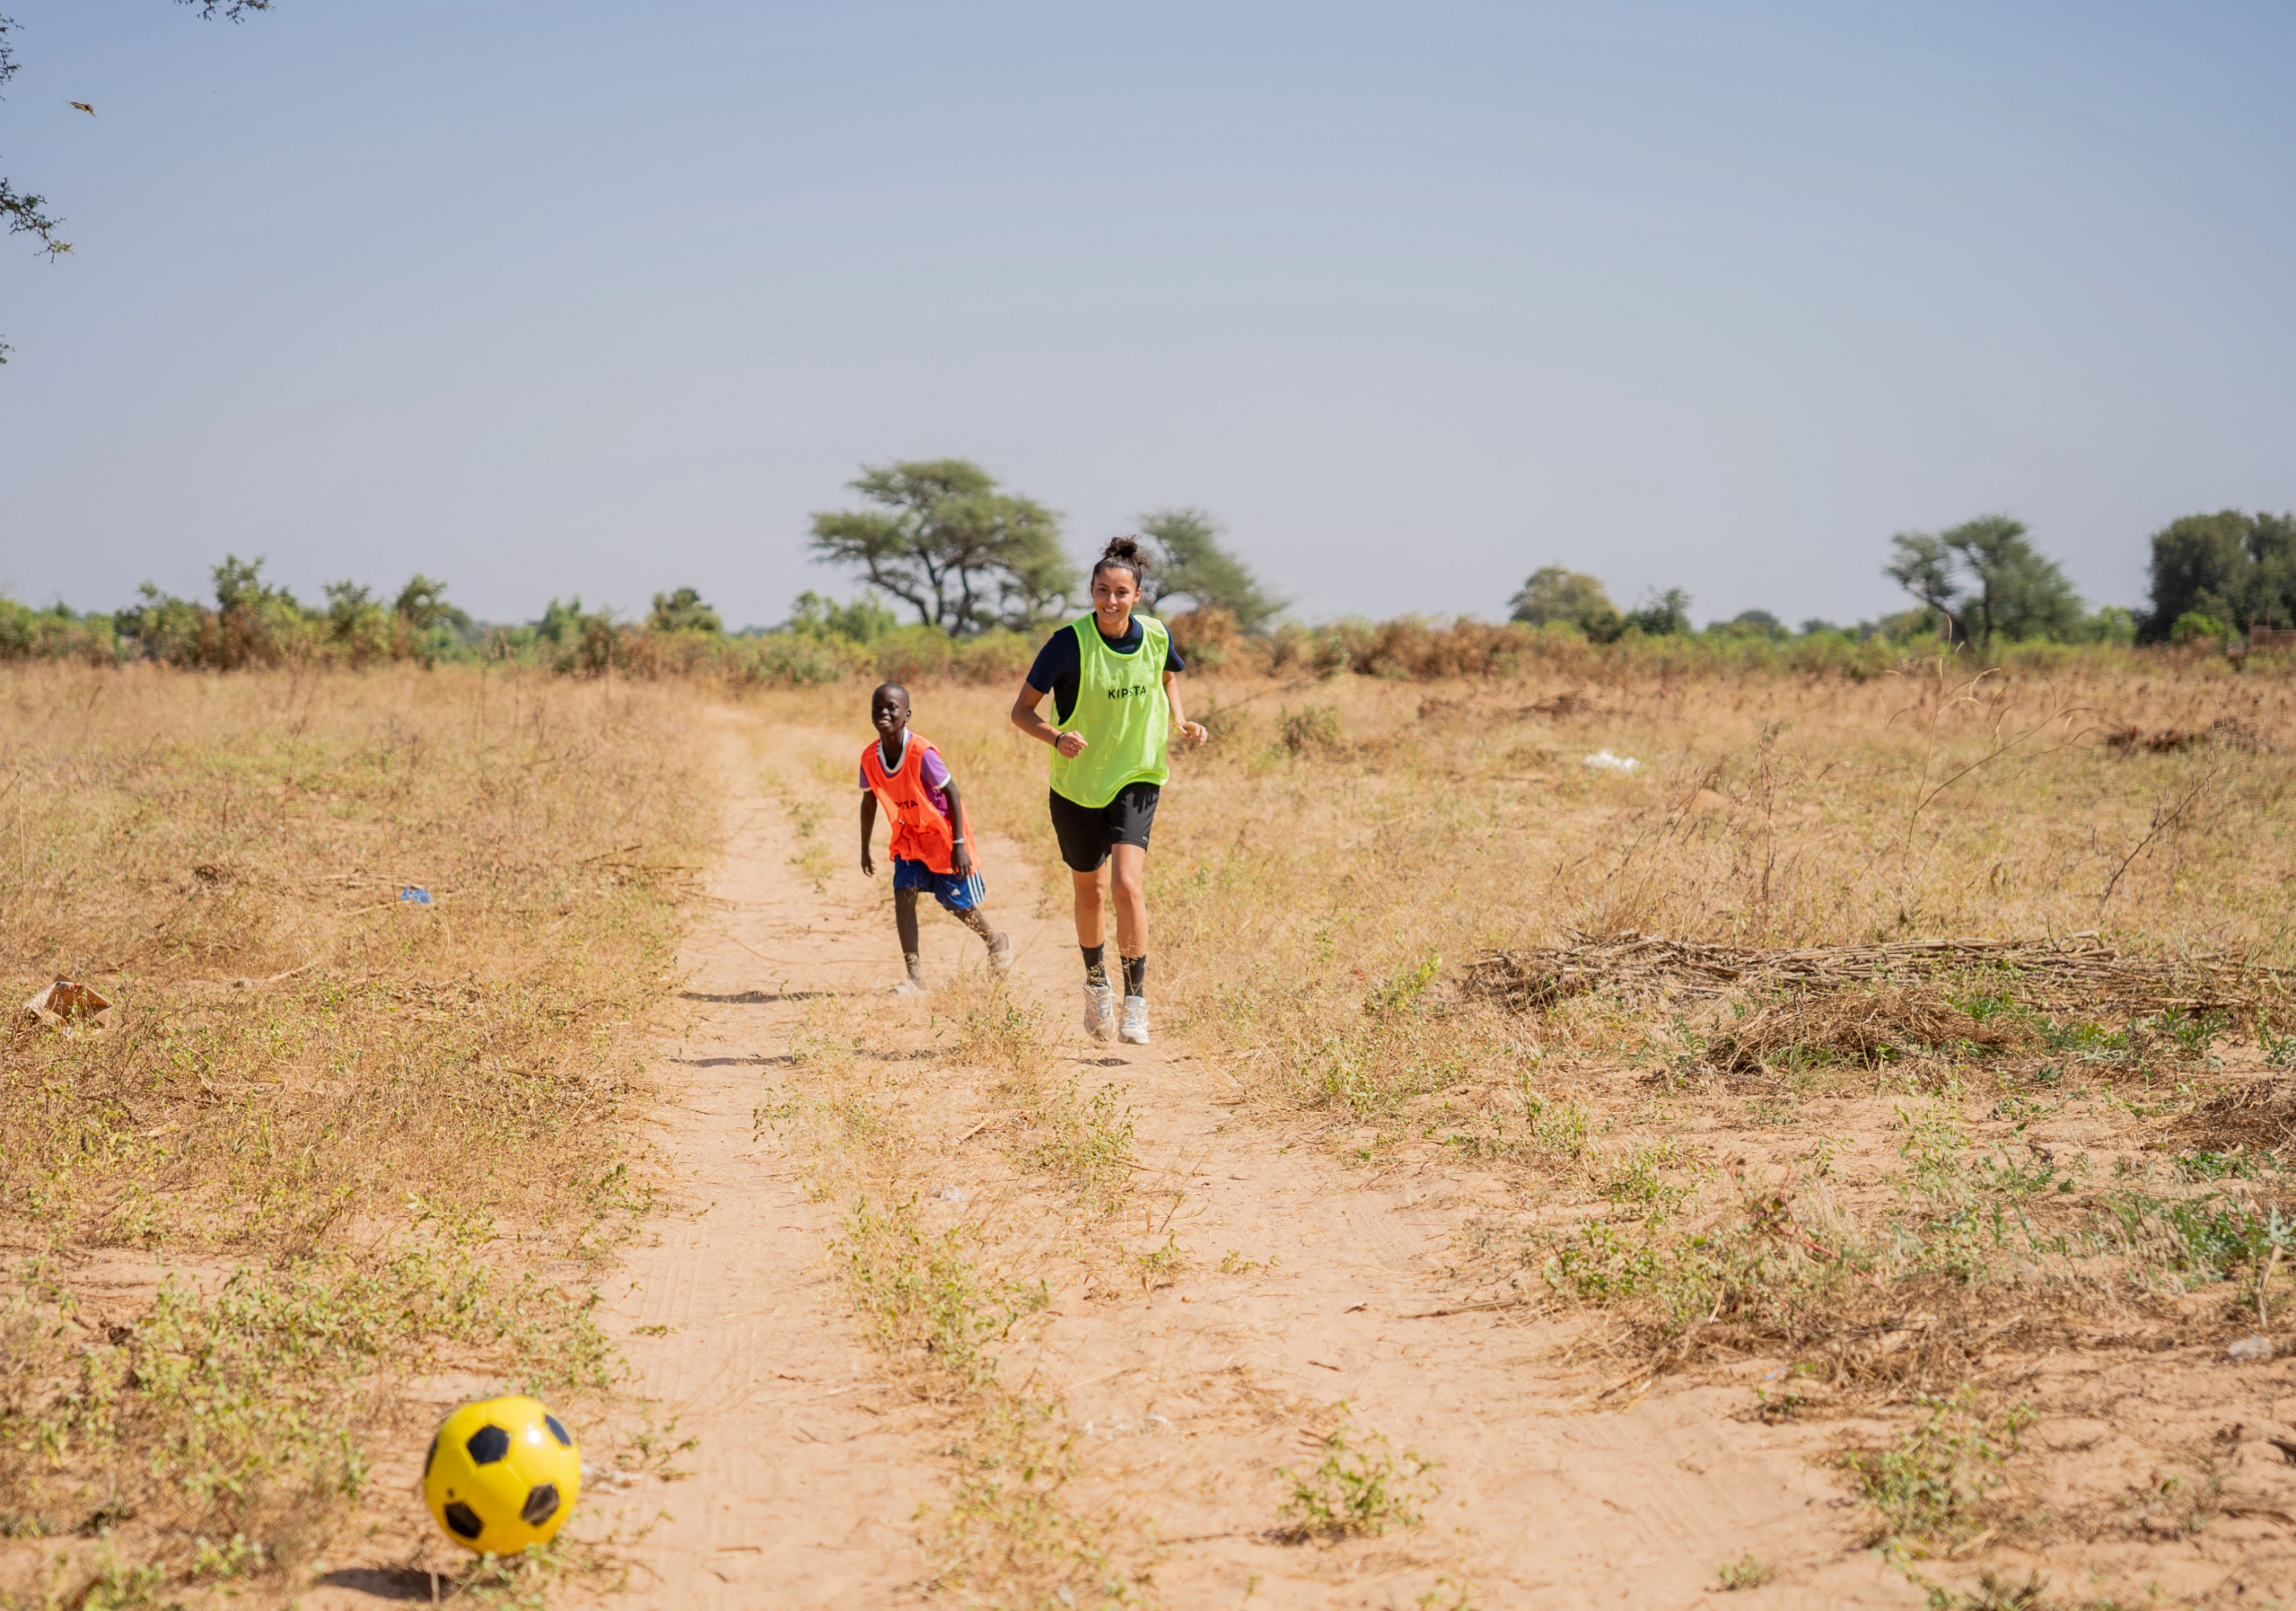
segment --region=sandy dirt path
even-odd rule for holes
[[[727,850],[683,963],[692,1023],[661,1054],[666,1106],[657,1139],[676,1176],[670,1209],[609,1287],[609,1321],[660,1421],[701,1441],[669,1462],[692,1475],[598,1492],[595,1513],[627,1533],[649,1520],[627,1606],[861,1606],[916,1603],[931,1574],[918,1521],[949,1492],[929,1412],[907,1401],[859,1330],[829,1256],[844,1210],[808,1196],[805,1158],[752,1118],[790,1062],[791,1037],[838,1007],[860,1056],[920,1072],[892,1102],[918,1143],[911,1187],[939,1222],[997,1221],[1004,1257],[1050,1285],[1050,1308],[1015,1331],[1004,1369],[1058,1400],[1084,1456],[1080,1491],[1095,1508],[1144,1517],[1165,1543],[1154,1597],[1178,1607],[1387,1607],[1474,1606],[1912,1606],[1920,1597],[1855,1545],[1856,1516],[1832,1475],[1811,1464],[1815,1434],[1746,1418],[1746,1388],[1655,1388],[1558,1361],[1559,1331],[1515,1310],[1431,1315],[1458,1301],[1442,1270],[1482,1188],[1465,1171],[1373,1175],[1300,1132],[1242,1115],[1238,1084],[1176,1036],[1147,1048],[1092,1046],[1074,1025],[1078,965],[1066,916],[1038,895],[1049,838],[1032,823],[980,825],[996,917],[1016,941],[1015,993],[1041,1004],[1084,1090],[1113,1081],[1133,1110],[1140,1186],[1119,1216],[1095,1225],[1030,1178],[1004,1134],[989,1076],[941,1057],[950,1015],[986,993],[972,938],[937,916],[925,928],[928,966],[943,988],[924,1005],[879,995],[899,975],[887,892],[850,865],[853,735],[776,727],[719,712],[729,778]],[[1270,1535],[1291,1484],[1279,1469],[1311,1467],[1342,1399],[1355,1425],[1439,1462],[1424,1526],[1338,1547],[1283,1544]],[[1722,1597],[1716,1569],[1751,1553],[1777,1568],[1767,1585]],[[824,851],[806,851],[797,823],[816,824]]]

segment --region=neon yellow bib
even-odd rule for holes
[[[1073,760],[1054,748],[1051,763],[1051,788],[1064,798],[1095,810],[1109,804],[1127,784],[1142,781],[1161,784],[1168,777],[1166,758],[1170,710],[1162,685],[1170,645],[1166,627],[1156,620],[1135,614],[1144,633],[1140,649],[1128,655],[1110,649],[1090,614],[1070,625],[1078,645],[1080,674],[1077,701],[1066,727],[1086,739],[1087,747]]]

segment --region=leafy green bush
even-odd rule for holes
[[[61,604],[39,611],[0,596],[0,661],[24,659],[71,660],[106,665],[119,658],[119,647],[111,617],[99,614],[80,616]]]

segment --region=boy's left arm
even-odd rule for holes
[[[1179,686],[1175,673],[1168,670],[1163,675],[1163,685],[1167,695],[1174,727],[1199,746],[1209,739],[1209,730],[1201,724],[1188,720],[1185,714]]]
[[[968,844],[969,820],[958,788],[952,776],[943,787],[948,801],[955,842],[952,852],[952,866],[956,876],[969,876],[974,869]]]

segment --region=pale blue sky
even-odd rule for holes
[[[2139,602],[2147,534],[2194,509],[2296,505],[2296,13],[2287,4],[1221,5],[600,4],[587,0],[293,0],[234,28],[156,0],[6,0],[24,67],[0,106],[0,174],[48,195],[78,251],[54,266],[0,237],[0,583],[28,602],[114,607],[145,578],[188,593],[230,548],[311,597],[325,579],[437,574],[480,617],[531,618],[554,592],[638,611],[654,590],[694,584],[735,622],[778,621],[799,589],[847,587],[805,556],[805,525],[866,459],[964,454],[1062,512],[1079,553],[1160,503],[1207,505],[1302,614],[1504,612],[1526,572],[1554,559],[1602,575],[1621,602],[1680,584],[1702,621],[1751,606],[1847,620],[1898,607],[1879,571],[1890,533],[2008,509],[2097,601]]]

